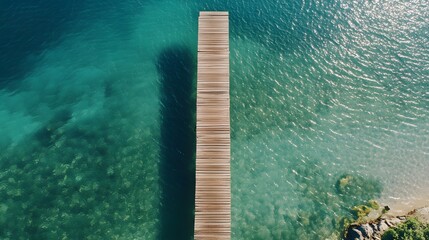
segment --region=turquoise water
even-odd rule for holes
[[[429,5],[423,0],[366,1],[316,0],[286,2],[272,1],[157,1],[139,0],[113,1],[20,1],[4,0],[0,4],[0,239],[188,239],[192,236],[195,145],[195,104],[197,19],[199,10],[226,10],[230,12],[232,159],[232,239],[335,239],[342,217],[350,216],[348,208],[374,198],[385,204],[401,204],[409,206],[429,195],[429,25]],[[346,173],[358,180],[351,192],[338,191],[337,180]]]

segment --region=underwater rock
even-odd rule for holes
[[[360,205],[358,206],[354,206],[351,210],[356,219],[361,219],[367,216],[371,212],[372,208],[368,206],[364,205]]]
[[[379,217],[383,214],[380,210],[380,206],[377,201],[373,200],[370,200],[364,204],[359,205],[352,207],[350,211],[354,218],[353,221],[356,223],[360,223],[369,222],[378,218]]]
[[[382,186],[380,182],[375,179],[365,178],[361,176],[348,174],[343,174],[336,182],[335,186],[337,193],[347,199],[350,198],[351,202],[354,196],[359,196],[360,199],[366,201],[375,197],[379,196],[382,190]]]
[[[337,189],[339,191],[344,191],[344,190],[350,183],[350,181],[354,178],[350,175],[344,175],[346,176],[342,176],[339,180],[338,182]]]

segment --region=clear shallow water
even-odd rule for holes
[[[2,239],[116,239],[185,239],[192,235],[194,131],[195,72],[198,10],[229,10],[231,18],[231,82],[233,239],[322,239],[333,236],[341,218],[348,215],[349,208],[373,197],[389,205],[400,202],[409,203],[429,192],[429,136],[429,72],[428,5],[423,1],[298,1],[290,3],[271,1],[224,3],[220,1],[131,1],[94,3],[87,1],[73,1],[63,5],[60,12],[57,5],[35,2],[2,2],[0,34],[1,57],[0,124],[0,235]],[[369,194],[341,195],[334,186],[343,173],[369,180],[358,186]],[[371,186],[382,186],[382,192],[371,191]]]

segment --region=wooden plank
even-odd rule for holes
[[[213,16],[228,16],[229,14],[229,12],[225,11],[201,11],[200,14],[200,16],[208,16],[206,15]]]
[[[230,107],[229,86],[229,33],[228,12],[200,12],[198,33],[197,104],[197,149],[196,172],[195,216],[194,239],[230,239],[231,232],[231,191],[230,180],[231,176],[230,169],[230,118],[229,111]]]

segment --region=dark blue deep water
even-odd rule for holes
[[[57,0],[1,0],[0,5],[0,239],[191,239],[193,235],[197,24],[198,12],[202,10],[227,10],[230,15],[232,160],[232,239],[337,239],[344,217],[351,217],[349,208],[372,199],[391,206],[393,214],[428,203],[429,195],[429,5],[426,0],[376,0],[229,1],[127,0],[123,1]],[[338,180],[344,176],[352,182],[350,189],[341,189]]]

